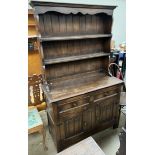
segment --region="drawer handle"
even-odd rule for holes
[[[84,122],[84,126],[88,125],[86,124],[88,123]]]
[[[85,110],[87,110],[87,107],[82,108]]]
[[[97,122],[99,120],[99,116],[97,116]]]
[[[94,97],[90,97],[90,101],[91,103],[94,99]]]
[[[77,103],[73,103],[74,108],[76,105],[77,107]]]
[[[103,93],[106,95],[108,95],[108,92]]]

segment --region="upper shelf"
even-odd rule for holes
[[[66,62],[74,61],[87,59],[100,57],[103,56],[109,56],[110,53],[97,52],[95,53],[87,54],[74,56],[70,56],[61,58],[45,59],[44,61],[45,65],[54,64]]]
[[[88,34],[90,35],[86,34],[88,35],[80,35],[66,36],[60,36],[46,37],[42,37],[41,36],[40,41],[44,42],[42,41],[58,41],[61,40],[59,41],[64,40],[73,40],[84,39],[99,38],[103,38],[112,37],[112,34]]]

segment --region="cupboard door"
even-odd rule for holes
[[[61,139],[66,139],[78,136],[78,135],[82,134],[86,131],[90,129],[91,129],[91,120],[92,112],[90,108],[85,108],[84,110],[78,113],[72,117],[69,117],[69,118],[62,121],[61,122],[59,128],[60,126],[60,133]]]
[[[78,116],[68,119],[61,123],[60,128],[60,133],[61,139],[67,139],[75,135],[79,135],[82,131],[82,117],[83,116],[79,115]]]
[[[96,104],[95,116],[96,114],[96,124],[102,123],[106,123],[106,122],[115,120],[117,116],[119,111],[118,106],[119,106],[118,103],[119,103],[118,100],[118,95],[115,95],[115,96],[104,98],[106,99],[102,98],[104,99],[98,101],[94,104]]]

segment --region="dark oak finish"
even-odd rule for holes
[[[34,6],[36,15],[38,13],[38,26],[41,34],[40,39],[42,47],[42,58],[45,77],[45,81],[42,87],[45,94],[48,106],[47,110],[48,112],[48,116],[49,130],[53,137],[58,151],[60,151],[90,135],[109,127],[117,127],[119,122],[119,103],[121,87],[123,82],[121,80],[108,76],[108,71],[110,48],[112,20],[112,15],[114,6],[109,6],[87,5],[46,2],[32,1],[32,5]]]

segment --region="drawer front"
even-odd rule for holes
[[[95,91],[92,96],[94,97],[92,97],[94,102],[98,102],[96,101],[103,99],[105,97],[111,96],[111,95],[119,93],[121,89],[121,87],[117,86],[112,87],[108,88]]]
[[[89,103],[89,96],[84,95],[80,95],[82,96],[75,97],[65,100],[59,102],[58,105],[58,112],[60,112],[60,113],[64,111],[71,110],[76,107],[78,107]]]
[[[68,109],[64,111],[60,111],[59,114],[59,118],[62,120],[66,120],[81,114],[83,112],[89,109],[90,106],[88,102],[87,104],[82,105],[74,108]]]

